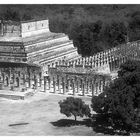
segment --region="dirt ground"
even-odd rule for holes
[[[58,103],[61,100],[66,98],[66,96],[60,95],[46,95],[42,93],[43,94],[37,95],[35,96],[25,100],[26,101],[15,101],[4,99],[0,99],[0,135],[3,136],[13,135],[24,136],[22,135],[31,136],[35,136],[39,135],[46,136],[64,135],[66,136],[70,135],[77,136],[77,135],[81,136],[86,135],[84,136],[98,135],[102,135],[94,132],[92,128],[85,125],[80,125],[70,126],[66,123],[68,123],[74,119],[73,117],[68,118],[64,115],[60,113],[60,109]],[[82,97],[82,99],[88,104],[92,103],[91,102],[91,98],[87,97]],[[19,123],[24,123],[21,125],[13,125],[16,124],[21,124]],[[78,119],[82,121],[82,119],[78,118]]]

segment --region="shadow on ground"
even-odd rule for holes
[[[69,119],[61,119],[55,122],[51,122],[52,125],[59,127],[68,127],[78,125],[86,125],[86,126],[90,125],[91,122],[90,119],[86,119],[82,121],[77,121]]]
[[[106,118],[104,116],[95,114],[96,115],[93,115],[92,119],[85,119],[82,121],[76,121],[68,119],[61,119],[55,122],[51,122],[51,124],[57,127],[68,127],[78,125],[84,125],[88,127],[91,127],[92,128],[94,132],[99,133],[105,135],[115,135],[128,136],[131,134],[129,133],[128,133],[125,131],[120,130],[120,127],[118,126],[112,127],[110,122],[108,122]]]
[[[131,135],[125,131],[123,131],[119,129],[121,127],[117,126],[113,127],[112,126],[110,122],[109,123],[105,116],[99,115],[93,115],[91,124],[93,125],[91,126],[94,132],[99,133],[101,133],[105,135],[122,135],[120,136]]]

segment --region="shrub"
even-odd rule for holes
[[[84,117],[82,116],[90,117],[90,110],[89,106],[85,104],[86,103],[81,100],[82,99],[72,97],[68,97],[64,100],[59,102],[60,107],[60,111],[61,113],[66,115],[67,117],[71,117],[73,115],[75,119],[75,121],[77,120],[77,116]]]

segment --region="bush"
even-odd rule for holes
[[[66,115],[67,117],[71,117],[73,115],[75,117],[75,121],[77,120],[77,116],[84,117],[82,116],[90,117],[90,110],[89,106],[85,104],[86,103],[81,100],[82,99],[72,97],[68,97],[64,100],[59,102],[60,107],[60,111],[61,113]]]

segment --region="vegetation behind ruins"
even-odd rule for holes
[[[52,32],[60,32],[68,34],[69,38],[73,40],[74,46],[78,48],[78,53],[84,55],[82,56],[87,56],[92,55],[100,51],[110,48],[128,41],[132,41],[139,40],[140,36],[140,31],[139,33],[140,27],[140,5],[11,5],[0,5],[0,11],[1,17],[7,20],[7,19],[19,21],[20,20],[24,20],[48,18],[50,23],[49,25]]]

